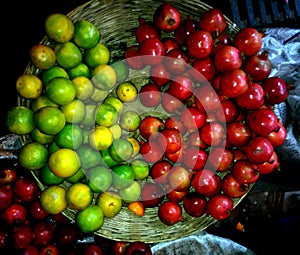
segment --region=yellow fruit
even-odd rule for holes
[[[75,99],[77,91],[75,86],[72,81],[66,78],[62,77],[58,77],[51,79],[47,84],[45,89],[45,93],[48,98],[55,103],[59,105],[64,105],[68,104]]]
[[[76,88],[76,98],[77,98],[83,101],[87,100],[90,98],[94,91],[94,87],[90,79],[84,76],[76,76],[72,81]]]
[[[96,123],[101,126],[110,127],[115,124],[117,123],[118,118],[118,114],[116,108],[115,108],[111,105],[106,103],[102,103],[96,110],[95,119]]]
[[[59,177],[63,178],[67,178],[70,177],[76,173],[80,168],[80,161],[79,157],[75,151],[71,149],[67,148],[61,148],[53,152],[49,157],[49,159],[48,164],[50,169],[53,173]]]
[[[108,128],[111,130],[113,137],[113,139],[117,139],[121,138],[122,134],[122,130],[119,124],[115,124],[110,127]]]
[[[74,29],[75,27],[74,34],[74,38],[73,38],[76,44],[80,47],[84,49],[89,49],[93,47],[99,42],[100,38],[100,33],[98,29],[94,24],[89,21],[85,20],[79,20],[74,23]]]
[[[140,142],[134,137],[128,137],[127,139],[131,144],[133,148],[132,157],[133,158],[137,155],[139,154],[140,150]]]
[[[97,65],[92,71],[92,81],[95,87],[102,90],[109,90],[113,88],[116,84],[116,73],[114,69],[110,66],[106,64],[99,64],[101,65]]]
[[[51,67],[55,65],[56,61],[56,55],[53,49],[49,46],[41,44],[39,44],[31,47],[29,53],[30,59],[33,65],[37,68],[42,70],[51,68]]]
[[[71,185],[67,188],[66,195],[66,200],[68,205],[71,209],[78,210],[82,210],[86,208],[91,204],[93,197],[93,193],[91,189],[87,184],[78,182],[80,183],[75,183]]]
[[[29,108],[24,106],[13,106],[8,112],[6,116],[6,124],[9,130],[13,133],[19,135],[23,135],[28,134],[32,131],[33,131],[35,127],[34,120],[34,115],[33,111]]]
[[[84,58],[85,61],[89,67],[94,68],[99,65],[104,64],[108,64],[108,63],[110,59],[110,52],[108,48],[102,43],[97,43],[96,45],[91,48],[90,48],[85,51]]]
[[[78,99],[74,99],[74,100],[67,104],[60,107],[61,110],[65,116],[68,123],[78,124],[79,123],[85,118],[86,113],[86,109],[85,105],[82,101]]]
[[[37,128],[43,133],[51,135],[54,135],[58,133],[62,130],[66,123],[66,118],[62,111],[59,108],[50,106],[46,106],[46,107],[41,108],[35,112],[33,118],[34,118],[34,122]]]
[[[37,142],[30,142],[26,144],[20,149],[20,150],[18,154],[18,161],[21,167],[23,167],[29,170],[36,170],[40,169],[46,165],[48,161],[49,154],[47,148],[43,145]]]
[[[130,102],[134,101],[137,97],[137,90],[136,86],[132,83],[128,81],[122,83],[117,86],[116,91],[118,98],[123,102]]]
[[[67,205],[66,196],[65,198],[66,192],[66,190],[61,186],[55,185],[53,185],[46,188],[46,189],[42,191],[40,198],[41,205],[44,210],[50,214],[57,214],[62,212],[66,209]]]
[[[124,107],[123,102],[117,97],[110,95],[104,99],[103,103],[107,103],[111,105],[117,110],[119,116],[120,115],[123,113]]]
[[[44,26],[47,36],[57,42],[62,43],[66,42],[72,39],[72,38],[74,34],[74,25],[71,19],[67,16],[63,14],[59,13],[55,13],[51,14],[46,18]]]
[[[121,211],[122,207],[122,200],[119,194],[115,192],[111,191],[101,192],[97,199],[97,205],[102,209],[104,216],[108,218],[112,218],[114,217]]]
[[[19,76],[16,82],[16,89],[19,95],[27,99],[35,99],[39,97],[42,94],[43,90],[43,85],[41,80],[36,75],[30,74],[24,74],[20,76]]]
[[[89,137],[89,144],[94,148],[101,151],[102,150],[107,149],[112,144],[113,140],[113,136],[111,131],[108,127],[102,126],[97,126],[90,132]]]
[[[57,63],[61,66],[66,69],[71,68],[73,68],[80,64],[82,59],[82,54],[80,50],[76,44],[70,41],[69,42],[63,43],[56,45],[55,49],[56,59]]]

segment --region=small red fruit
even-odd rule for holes
[[[160,5],[159,5],[155,11],[153,15],[153,20],[156,26],[161,30],[165,32],[171,32],[175,30],[179,25],[181,20],[181,16],[180,11],[173,5],[168,3],[164,3]]]
[[[165,201],[159,206],[158,211],[158,216],[161,221],[166,225],[170,226],[175,224],[183,220],[182,214],[182,210],[181,206],[177,203],[173,201]]]
[[[206,208],[207,200],[205,196],[200,194],[196,192],[190,192],[184,197],[183,202],[183,207],[186,213],[193,217],[199,217],[205,214]]]
[[[222,220],[226,219],[231,215],[233,208],[233,199],[228,196],[223,194],[219,194],[210,198],[207,203],[207,209],[206,214],[211,216],[217,220]]]

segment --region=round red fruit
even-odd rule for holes
[[[161,160],[153,164],[150,169],[150,175],[154,181],[160,184],[166,184],[167,182],[167,176],[170,171],[172,167],[172,165],[169,161],[165,160]]]
[[[228,218],[231,214],[233,210],[233,202],[232,198],[226,195],[222,194],[218,194],[210,198],[207,203],[207,207],[206,214],[212,216],[214,219],[219,220],[224,220]]]
[[[227,24],[224,16],[221,10],[214,8],[213,8],[204,12],[201,17],[199,22],[200,28],[210,33],[214,36],[216,35],[220,35],[226,28]]]
[[[158,86],[154,83],[147,83],[141,87],[139,94],[140,103],[146,107],[154,107],[159,105],[161,101],[161,92]]]
[[[240,160],[235,162],[231,171],[235,179],[238,183],[245,184],[250,184],[256,182],[259,177],[259,172],[257,166],[248,160]]]
[[[184,191],[189,189],[191,180],[190,175],[190,171],[183,167],[178,165],[174,165],[168,174],[167,177],[167,182],[169,186],[169,189],[172,189],[178,191]]]
[[[196,30],[191,33],[187,39],[187,48],[188,54],[195,58],[205,58],[209,56],[212,50],[213,46],[213,39],[210,33],[203,30]]]
[[[183,153],[181,162],[187,167],[191,170],[196,171],[203,169],[206,163],[208,156],[205,150],[204,150],[197,146],[190,146],[192,147],[188,147]]]
[[[181,21],[181,16],[180,11],[173,5],[168,3],[164,3],[160,5],[159,5],[155,11],[153,15],[153,20],[156,26],[161,30],[165,32],[171,32],[175,30],[179,25]]]
[[[282,78],[278,77],[270,77],[266,79],[265,79],[262,84],[262,87],[265,93],[265,99],[266,103],[273,104],[278,104],[286,100],[288,96],[288,91],[287,86],[285,82]]]
[[[176,76],[171,82],[167,91],[166,92],[175,97],[181,101],[184,102],[192,96],[193,92],[193,82],[189,77],[182,75],[178,75],[180,76]]]
[[[207,200],[205,196],[193,191],[194,192],[190,192],[184,197],[183,202],[183,207],[186,213],[193,217],[200,217],[205,214],[206,208]]]
[[[151,38],[160,38],[160,32],[155,26],[152,22],[147,22],[144,18],[140,18],[139,20],[139,24],[135,31],[135,34],[137,42],[140,43],[146,39]]]
[[[165,225],[170,226],[175,224],[183,220],[182,214],[182,210],[181,206],[177,203],[173,201],[166,201],[160,205],[158,209],[158,216],[159,218]]]
[[[234,178],[233,174],[229,172],[223,177],[221,185],[222,187],[223,192],[230,197],[235,198],[239,198],[246,194],[249,189],[249,185],[244,183],[240,183]]]
[[[223,72],[234,69],[239,69],[242,65],[242,59],[241,52],[235,47],[230,45],[226,45],[222,47],[221,47],[216,53],[214,57],[214,63],[218,71]]]
[[[138,53],[141,57],[142,62],[146,65],[152,66],[162,62],[163,58],[162,57],[165,53],[164,45],[162,43],[160,39],[156,38],[149,38],[142,41],[139,46]]]

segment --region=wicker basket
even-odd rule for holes
[[[138,18],[143,17],[148,20],[151,20],[155,9],[161,1],[146,0],[140,1],[105,1],[93,0],[78,7],[67,15],[74,21],[81,19],[85,19],[90,21],[98,27],[101,33],[101,42],[108,46],[111,52],[112,59],[123,56],[125,46],[135,43],[134,29],[138,24]],[[143,241],[149,243],[153,243],[177,239],[205,229],[217,221],[213,218],[205,215],[199,218],[192,217],[183,212],[183,221],[171,226],[167,226],[160,221],[157,215],[157,208],[146,208],[145,215],[142,217],[137,216],[124,206],[120,213],[113,218],[106,218],[103,225],[95,234],[114,240],[131,241]],[[179,9],[183,17],[190,15],[199,19],[202,13],[212,7],[200,1],[190,0],[177,0],[171,2]],[[238,27],[226,17],[228,25],[226,33],[233,35],[238,31]],[[24,73],[31,73],[38,74],[39,71],[29,63]],[[64,212],[67,217],[74,220],[76,212],[68,208]],[[31,102],[18,97],[18,104],[28,106]],[[33,174],[41,188],[45,188],[38,178],[38,174],[33,172]],[[23,144],[27,143],[30,139],[27,135],[21,138]],[[49,44],[49,39],[46,37],[40,41],[44,44]],[[234,200],[235,207],[244,198],[243,197]],[[68,185],[66,182],[61,185]]]

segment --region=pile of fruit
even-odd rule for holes
[[[57,214],[50,214],[42,208],[39,198],[41,191],[32,175],[27,170],[10,163],[8,164],[1,160],[2,165],[0,171],[0,254],[7,254],[32,255],[56,255],[60,254],[75,255],[102,255],[106,254],[119,255],[126,254],[130,255],[137,251],[144,252],[143,254],[151,255],[151,251],[150,246],[143,242],[135,242],[129,243],[121,241],[115,241],[104,238],[97,235],[84,235],[72,221],[61,213]]]
[[[101,42],[101,33],[95,25],[86,20],[72,21],[68,16],[61,14],[52,14],[45,20],[45,29],[48,39],[47,43],[35,45],[30,49],[30,60],[35,70],[21,75],[15,84],[22,102],[7,113],[7,125],[11,132],[26,138],[26,142],[18,153],[19,166],[32,171],[42,188],[40,199],[42,209],[51,214],[63,213],[67,209],[74,212],[77,225],[83,233],[93,233],[102,227],[106,218],[113,218],[125,207],[133,212],[132,217],[141,217],[147,213],[147,208],[157,208],[157,217],[163,224],[170,226],[183,221],[183,212],[192,218],[206,216],[218,220],[223,220],[229,217],[234,207],[235,201],[241,199],[262,174],[268,174],[278,168],[279,164],[275,148],[281,145],[286,137],[286,130],[273,111],[273,106],[284,101],[288,93],[288,87],[280,77],[269,77],[272,68],[267,52],[261,52],[263,34],[252,28],[241,29],[233,35],[228,33],[226,19],[220,10],[213,8],[204,12],[199,20],[191,16],[183,17],[175,5],[164,3],[157,7],[151,20],[140,17],[134,32],[136,44],[126,46],[121,62],[111,58],[109,47]]]

